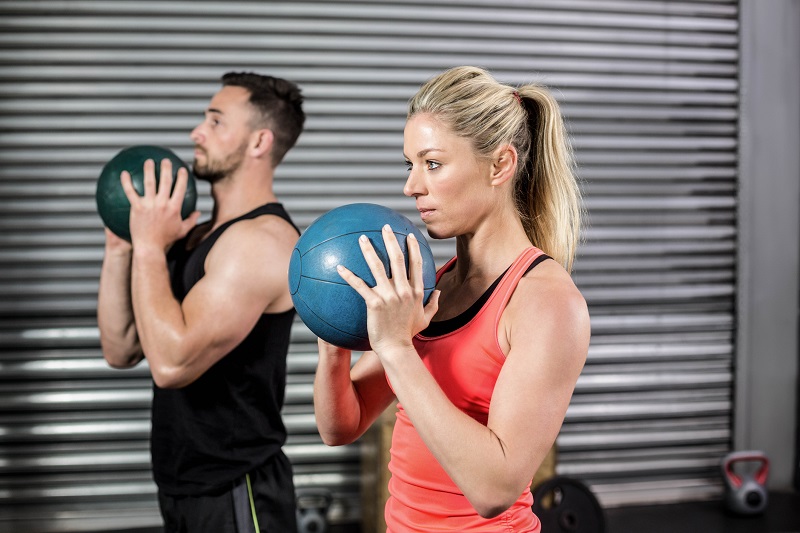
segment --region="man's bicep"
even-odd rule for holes
[[[252,269],[233,253],[227,260],[209,264],[206,275],[193,286],[182,303],[182,307],[185,323],[185,339],[187,348],[194,352],[193,363],[194,369],[204,371],[242,342],[253,328],[261,316],[270,298],[270,282],[262,277],[252,275]]]

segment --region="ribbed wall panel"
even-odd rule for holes
[[[574,146],[589,217],[573,276],[591,305],[593,344],[559,440],[558,472],[585,480],[606,506],[717,497],[717,460],[729,450],[735,319],[738,62],[737,2],[733,1],[493,0],[307,2],[209,1],[22,1],[0,2],[0,430],[0,531],[103,530],[159,524],[148,452],[150,381],[146,365],[125,372],[108,369],[100,354],[94,315],[103,237],[94,202],[94,183],[102,165],[124,145],[166,144],[187,160],[192,156],[188,137],[225,71],[248,69],[293,79],[304,89],[308,128],[278,171],[276,191],[302,228],[334,206],[361,201],[382,203],[418,220],[411,201],[403,197],[402,131],[407,100],[424,80],[449,66],[477,63],[508,83],[542,82],[553,88],[562,106]],[[316,360],[314,338],[298,320],[293,332],[285,414],[297,487],[326,487],[335,494],[331,522],[356,525],[360,516],[358,445],[330,449],[319,441],[310,401]],[[453,254],[453,242],[431,243],[439,263]],[[210,213],[207,187],[201,186],[200,211]]]

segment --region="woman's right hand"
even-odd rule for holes
[[[391,227],[387,224],[382,229],[382,233],[386,252],[389,257],[391,276],[388,275],[383,263],[368,238],[362,235],[359,239],[359,244],[365,260],[375,280],[375,286],[371,287],[343,265],[339,265],[338,270],[341,277],[357,292],[364,298],[367,309],[367,328],[372,349],[381,357],[391,348],[398,347],[414,351],[412,340],[415,335],[427,327],[438,308],[439,291],[434,291],[428,303],[424,304],[424,288],[422,272],[422,257],[417,239],[413,233],[409,233],[406,240],[408,253],[408,271],[406,267],[404,254]]]

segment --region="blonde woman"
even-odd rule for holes
[[[403,144],[409,173],[403,192],[413,198],[432,239],[456,238],[456,255],[438,271],[436,290],[424,307],[419,245],[409,236],[409,270],[407,279],[402,254],[392,231],[383,232],[394,276],[388,279],[370,243],[362,238],[362,252],[378,282],[373,289],[342,266],[340,275],[366,299],[371,347],[351,369],[351,352],[319,341],[320,358],[315,383],[315,412],[321,436],[330,445],[348,444],[358,438],[385,408],[397,398],[398,410],[391,449],[389,499],[384,513],[389,531],[540,532],[540,523],[532,512],[531,479],[557,437],[588,350],[590,327],[586,303],[569,276],[579,232],[580,200],[558,104],[544,88],[532,84],[516,88],[498,83],[485,70],[458,66],[428,81],[410,102]]]

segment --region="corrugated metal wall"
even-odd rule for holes
[[[509,83],[542,82],[554,88],[567,118],[583,180],[590,222],[574,275],[590,304],[594,327],[590,356],[559,440],[559,472],[587,481],[606,505],[709,497],[719,493],[715,464],[730,446],[736,228],[738,11],[735,1],[452,0],[435,2],[79,1],[0,1],[0,473],[0,531],[107,529],[159,524],[150,472],[148,447],[150,383],[146,367],[125,371],[108,370],[100,355],[94,314],[103,236],[93,197],[95,180],[103,163],[125,145],[164,144],[190,159],[189,135],[226,70],[248,69],[293,79],[305,90],[309,117],[305,134],[278,172],[277,192],[302,227],[332,207],[356,201],[379,202],[416,217],[412,202],[403,197],[402,133],[406,102],[422,82],[447,66],[477,63]],[[286,419],[291,435],[286,449],[295,466],[298,487],[327,487],[335,493],[332,522],[357,524],[360,513],[358,447],[326,448],[316,435],[311,398],[316,355],[312,335],[298,322],[291,350]],[[452,241],[433,245],[439,262],[453,253]]]

